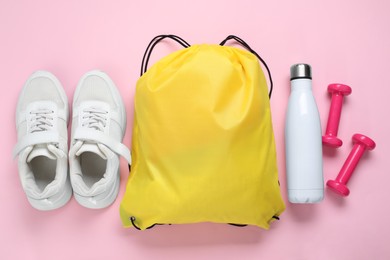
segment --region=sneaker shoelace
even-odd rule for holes
[[[33,116],[30,120],[32,121],[29,132],[31,133],[51,130],[53,126],[54,115],[54,111],[49,109],[38,109],[30,112]]]
[[[82,119],[83,119],[82,123],[82,127],[92,128],[96,130],[104,132],[103,131],[107,124],[107,116],[108,112],[105,110],[101,108],[97,108],[91,107],[92,108],[87,108],[83,110],[83,115]]]
[[[43,144],[53,144],[57,149],[61,138],[60,137],[57,131],[53,130],[54,126],[55,113],[52,109],[46,108],[42,108],[30,111],[29,126],[28,130],[28,134],[21,138],[15,146],[13,152],[13,157],[16,157],[21,151],[30,146],[38,145]],[[60,151],[63,157],[67,155],[62,151]]]
[[[126,159],[129,164],[131,164],[131,157],[129,149],[124,145],[118,141],[110,137],[104,130],[108,123],[109,117],[109,112],[103,108],[97,107],[89,107],[82,110],[82,117],[81,128],[77,128],[74,134],[74,138],[76,143],[85,141],[94,142],[98,143],[103,144],[117,154],[122,156]],[[93,129],[93,131],[89,130]]]

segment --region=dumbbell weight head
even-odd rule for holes
[[[360,134],[354,134],[352,138],[354,145],[349,155],[335,180],[329,180],[326,185],[333,191],[340,195],[344,196],[348,196],[350,192],[346,185],[352,175],[354,170],[360,159],[366,150],[373,150],[376,146],[375,142],[370,138],[364,135]]]
[[[331,190],[342,196],[348,196],[350,192],[350,191],[346,185],[337,181],[333,180],[328,180],[326,184]]]
[[[334,93],[338,93],[344,96],[347,96],[351,94],[352,92],[352,88],[347,85],[342,84],[338,83],[336,83],[328,85],[328,89],[327,89],[329,93],[333,94]]]
[[[332,94],[331,106],[330,108],[327,125],[326,132],[322,139],[323,144],[328,146],[337,148],[342,146],[342,140],[337,137],[337,135],[339,124],[342,106],[343,101],[343,97],[352,94],[352,89],[348,86],[343,84],[335,83],[329,85],[327,91]]]
[[[352,138],[354,144],[359,144],[364,145],[366,150],[372,150],[376,147],[376,143],[370,138],[364,135],[360,134],[354,134]]]

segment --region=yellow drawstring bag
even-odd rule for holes
[[[133,162],[124,197],[120,206],[120,214],[124,226],[143,230],[158,224],[175,224],[205,222],[230,223],[240,225],[254,225],[267,229],[270,223],[282,213],[285,207],[281,197],[278,181],[276,155],[272,125],[267,83],[258,61],[259,56],[243,41],[235,36],[229,36],[219,45],[204,44],[191,46],[181,38],[173,35],[160,35],[153,39],[144,55],[141,76],[136,85],[132,148]],[[185,49],[172,53],[159,61],[146,71],[151,52],[156,44],[164,38],[170,38],[183,45]],[[250,51],[233,47],[221,46],[230,39],[234,39]]]

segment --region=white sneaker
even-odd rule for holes
[[[66,95],[58,79],[50,73],[45,71],[37,71],[31,75],[25,84],[18,101],[16,111],[16,125],[18,137],[18,142],[14,149],[14,156],[19,156],[18,162],[19,174],[20,179],[28,200],[33,207],[39,210],[50,210],[58,208],[62,206],[68,202],[72,194],[71,188],[67,172],[68,167],[67,158],[67,139],[68,103]]]
[[[107,207],[114,202],[118,194],[120,181],[119,164],[119,155],[123,156],[130,165],[131,161],[130,153],[127,147],[121,143],[126,129],[126,116],[125,107],[121,97],[112,80],[104,72],[98,71],[92,71],[85,74],[81,79],[78,85],[73,99],[72,138],[69,156],[70,172],[70,176],[75,198],[82,206],[95,209]]]

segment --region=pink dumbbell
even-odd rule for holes
[[[343,143],[337,136],[343,101],[343,97],[351,94],[352,90],[349,86],[342,84],[330,84],[328,87],[328,92],[332,94],[331,106],[330,107],[327,125],[326,132],[322,139],[323,144],[329,146],[339,148]]]
[[[373,150],[376,146],[374,141],[368,137],[360,134],[355,134],[352,138],[354,144],[353,148],[340,171],[336,179],[327,181],[327,186],[332,190],[340,195],[344,196],[348,196],[350,192],[346,185],[352,174],[360,159],[366,150]]]

